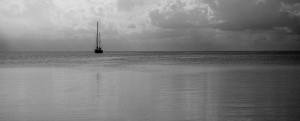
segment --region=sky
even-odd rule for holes
[[[259,51],[282,50],[300,50],[300,0],[0,0],[0,51],[91,51],[95,48],[96,30],[96,22],[99,21],[99,27],[101,34],[101,40],[104,51]]]

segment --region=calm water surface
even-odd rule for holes
[[[170,52],[108,52],[104,54],[94,54],[90,52],[0,52],[0,121],[296,121],[300,120],[300,80],[300,54],[295,52]]]

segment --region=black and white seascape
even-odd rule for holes
[[[300,40],[300,1],[296,0],[75,0],[1,0],[0,5],[0,121],[300,121]]]

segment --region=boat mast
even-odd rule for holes
[[[101,40],[100,31],[98,34],[99,39],[98,37],[98,40],[99,48],[103,48],[101,46]]]
[[[98,35],[98,20],[97,23],[97,31],[96,35],[97,33],[96,41],[96,45],[97,45],[96,49],[98,50],[99,49],[99,45],[98,38],[99,40]]]

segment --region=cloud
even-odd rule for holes
[[[1,0],[0,5],[0,45],[2,50],[71,50],[84,51],[93,50],[95,39],[96,21],[99,21],[99,25],[105,50],[179,50],[277,50],[292,49],[296,50],[300,47],[299,38],[299,0],[150,0],[75,0]]]
[[[126,26],[128,27],[126,28],[136,28],[135,24],[130,24]]]
[[[181,0],[162,0],[158,7],[151,10],[150,9],[149,15],[151,22],[152,25],[155,26],[162,28],[169,29],[177,29],[181,28],[182,29],[191,28],[204,27],[209,25],[212,21],[213,16],[213,12],[208,4],[201,2],[197,0],[191,0],[187,1]]]
[[[139,44],[138,49],[142,50],[159,51],[167,51],[169,50],[178,51],[225,51],[223,50],[232,51],[238,51],[261,50],[297,50],[300,46],[299,36],[288,35],[271,30],[267,31],[263,30],[257,31],[245,30],[247,31],[225,31],[209,28],[203,28],[199,29],[179,29],[181,30],[160,29],[153,31],[145,31],[141,33],[134,33],[125,37],[124,40],[128,41],[130,40],[134,42],[138,40]],[[132,47],[135,48],[135,46]]]
[[[0,10],[13,13],[14,14],[20,14],[24,12],[27,8],[24,4],[25,2],[25,0],[3,0],[1,1],[0,2]]]
[[[289,18],[291,18],[295,21],[288,26],[285,26],[285,29],[288,31],[286,32],[300,34],[300,1],[299,3],[291,4],[285,3],[281,3],[281,6],[280,11],[289,15]]]
[[[9,47],[8,46],[7,41],[6,43],[5,38],[2,38],[4,37],[0,35],[0,51],[7,51]]]
[[[281,3],[282,6],[281,7],[280,11],[285,12],[287,12],[291,17],[295,16],[296,17],[300,17],[300,3],[293,4],[289,5],[291,4]]]
[[[152,25],[160,28],[167,29],[177,29],[200,28],[214,28],[226,31],[263,30],[288,30],[287,33],[300,33],[300,25],[299,20],[300,12],[300,2],[296,0],[162,0],[158,5],[149,11],[149,17]]]
[[[118,10],[125,11],[129,11],[133,9],[136,5],[141,5],[145,2],[142,0],[117,0],[117,4]]]
[[[288,1],[282,0],[218,0],[218,4],[213,9],[215,12],[216,19],[221,22],[213,26],[222,30],[239,31],[250,30],[271,30],[275,28],[286,27],[292,30],[292,32],[298,33],[300,29],[299,28],[299,18],[291,16],[285,12],[279,11],[285,3],[296,4],[295,0],[286,0]]]

